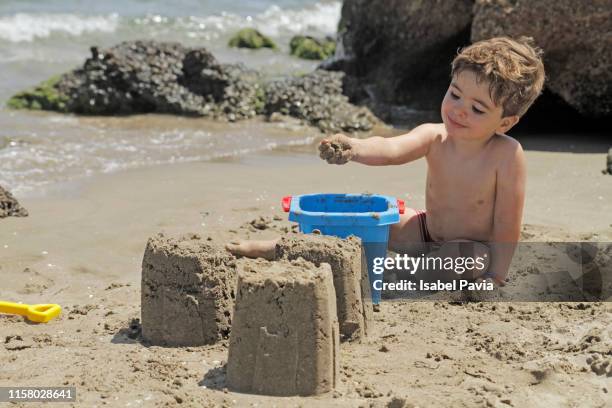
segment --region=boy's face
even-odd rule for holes
[[[441,106],[441,115],[449,136],[472,140],[485,140],[497,133],[506,133],[518,120],[519,116],[512,116],[502,117],[503,108],[494,103],[489,93],[489,84],[485,81],[478,83],[476,74],[469,70],[465,70],[454,76],[448,89]]]

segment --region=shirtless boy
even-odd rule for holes
[[[442,123],[423,124],[402,135],[388,138],[376,137],[357,139],[338,134],[324,140],[319,144],[320,156],[331,164],[343,164],[351,161],[371,166],[402,165],[423,158],[427,161],[426,211],[407,209],[398,222],[390,228],[389,249],[399,253],[413,251],[416,245],[433,241],[439,256],[458,256],[457,251],[467,246],[456,243],[472,243],[469,256],[483,256],[490,260],[483,269],[473,270],[469,279],[490,279],[499,285],[504,284],[516,243],[519,239],[525,195],[526,170],[524,153],[519,142],[505,134],[519,121],[541,92],[544,81],[544,68],[540,56],[540,50],[532,46],[527,38],[514,40],[503,36],[475,43],[461,51],[452,62],[452,79],[441,105]],[[273,258],[276,240],[264,241],[244,241],[226,245],[231,253],[249,256]],[[483,243],[504,244],[487,246]]]

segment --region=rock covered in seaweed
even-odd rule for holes
[[[334,54],[336,46],[335,40],[331,37],[327,37],[323,39],[320,39],[309,36],[296,35],[289,42],[290,54],[304,59],[321,60],[328,58]]]
[[[266,85],[266,101],[265,112],[269,115],[275,112],[299,118],[325,131],[366,131],[371,129],[376,119],[367,108],[357,107],[349,103],[348,99],[342,92],[342,83],[343,73],[317,70],[304,76],[285,79],[271,82]]]
[[[28,211],[20,205],[18,201],[14,198],[12,194],[1,186],[0,187],[0,218],[3,218],[11,216],[22,217],[28,216]]]
[[[276,49],[277,47],[275,43],[268,37],[264,35],[257,30],[253,28],[244,28],[238,32],[229,40],[228,45],[231,47],[255,49],[263,48],[267,48]]]

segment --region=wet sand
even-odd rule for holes
[[[0,315],[0,386],[77,386],[78,406],[205,406],[387,406],[394,398],[408,406],[497,406],[502,407],[605,406],[612,401],[609,375],[596,373],[601,366],[586,359],[595,355],[612,365],[612,308],[609,303],[473,303],[457,305],[446,302],[383,302],[381,312],[375,315],[373,334],[365,342],[341,344],[340,381],[336,391],[320,396],[279,398],[236,393],[225,391],[223,366],[227,360],[227,341],[211,346],[180,348],[147,347],[129,337],[129,320],[139,317],[141,264],[147,238],[158,232],[176,233],[197,232],[221,244],[233,238],[273,237],[277,229],[257,229],[248,223],[261,216],[286,218],[279,205],[283,195],[322,192],[367,192],[390,195],[405,199],[408,206],[424,208],[425,163],[421,161],[403,167],[329,166],[317,158],[314,145],[309,153],[274,152],[235,160],[162,166],[97,176],[53,188],[42,197],[18,198],[31,216],[0,220],[0,299],[30,303],[53,302],[64,306],[62,317],[45,325],[32,325],[17,317]],[[527,150],[529,169],[524,238],[536,241],[612,240],[612,177],[600,174],[605,162],[605,153],[575,153]]]

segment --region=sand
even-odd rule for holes
[[[319,147],[319,156],[326,161],[331,164],[346,164],[353,157],[354,153],[351,145],[347,143],[343,143],[339,139],[331,138],[327,143],[322,143]]]
[[[140,298],[141,263],[148,238],[161,231],[171,234],[193,231],[219,245],[231,239],[254,237],[269,238],[293,229],[279,207],[283,195],[319,192],[372,192],[406,198],[408,206],[424,208],[424,162],[400,168],[369,168],[352,164],[330,167],[316,157],[315,149],[307,155],[285,153],[251,157],[239,162],[197,163],[139,170],[101,176],[48,191],[44,198],[18,197],[30,217],[0,219],[0,272],[3,278],[0,299],[30,303],[53,302],[63,305],[63,316],[45,325],[31,325],[14,316],[0,316],[0,386],[76,385],[78,406],[225,406],[283,406],[345,407],[394,406],[603,407],[611,403],[610,376],[612,309],[609,302],[555,303],[485,303],[382,301],[380,313],[374,313],[367,340],[340,344],[338,384],[333,392],[311,397],[273,397],[233,392],[227,389],[226,370],[229,341],[223,339],[212,345],[184,347],[145,346],[139,336]],[[612,241],[612,178],[601,174],[605,153],[576,152],[545,142],[546,152],[534,141],[527,150],[529,173],[523,239],[536,241],[571,240]]]

